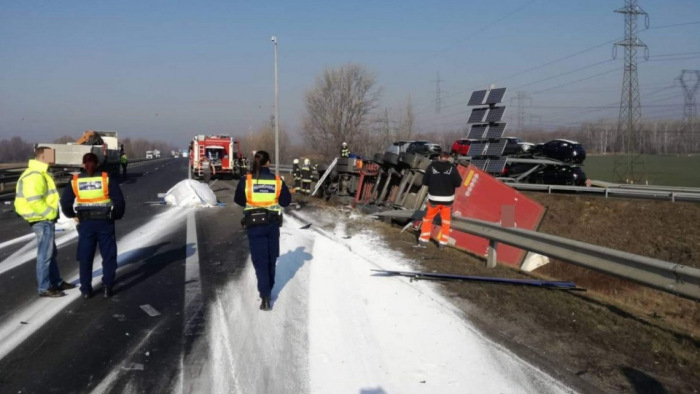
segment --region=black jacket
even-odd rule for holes
[[[245,207],[246,205],[247,199],[245,191],[246,181],[246,177],[241,177],[238,183],[234,196],[234,202],[239,205]],[[280,206],[284,207],[288,206],[291,202],[291,195],[284,181],[282,181],[282,190],[280,191],[279,202],[278,200]],[[259,179],[271,180],[275,179],[275,175],[271,173],[270,169],[266,167],[261,168]]]
[[[447,161],[434,161],[426,168],[422,183],[424,186],[428,186],[428,198],[430,202],[434,204],[451,205],[454,199],[455,189],[461,185],[462,179],[456,167],[451,163]]]
[[[121,219],[125,212],[125,199],[117,181],[113,180],[110,176],[108,189],[109,191],[109,197],[112,202],[112,218],[116,220]],[[73,207],[76,197],[72,187],[72,183],[69,183],[63,190],[60,200],[61,211],[69,218],[77,217]],[[80,173],[79,178],[88,177],[88,173]],[[97,177],[101,176],[101,172],[96,172],[92,177]]]

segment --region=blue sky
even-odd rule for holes
[[[298,133],[304,112],[304,93],[324,69],[352,62],[362,64],[375,74],[383,93],[380,107],[396,112],[411,98],[420,130],[460,128],[465,122],[470,109],[465,106],[470,91],[493,84],[510,88],[505,100],[513,127],[517,103],[512,99],[519,90],[531,97],[524,109],[542,127],[573,126],[583,121],[617,117],[622,79],[622,48],[612,61],[612,42],[623,37],[624,17],[612,11],[623,6],[625,1],[599,0],[403,1],[365,1],[343,2],[317,1],[118,1],[0,1],[0,136],[21,135],[34,142],[66,135],[80,136],[85,129],[118,131],[121,136],[169,139],[184,146],[194,133],[221,133],[243,135],[269,121],[274,100],[274,54],[270,36],[279,36],[280,122],[285,129]],[[638,65],[644,118],[681,118],[684,95],[676,79],[683,69],[700,70],[700,1],[694,0],[639,1],[639,5],[650,14],[651,28],[638,35],[649,47],[651,59]],[[435,110],[436,73],[440,72],[442,107],[439,118]]]

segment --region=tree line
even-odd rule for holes
[[[341,143],[348,142],[352,152],[371,158],[373,154],[383,152],[390,143],[399,140],[428,140],[441,145],[443,149],[450,149],[453,141],[466,137],[470,128],[466,123],[467,113],[464,126],[439,132],[417,129],[410,97],[402,110],[391,113],[386,109],[379,111],[379,101],[382,89],[376,86],[376,76],[362,65],[348,64],[339,67],[325,70],[317,77],[314,85],[306,93],[306,113],[303,120],[302,131],[308,155],[315,155],[326,160],[336,157]],[[639,130],[630,140],[626,133],[617,131],[617,121],[604,120],[583,123],[579,126],[560,128],[553,130],[530,129],[514,132],[507,130],[505,136],[514,136],[534,143],[545,142],[559,137],[579,141],[591,153],[616,153],[630,151],[649,154],[684,154],[700,152],[700,118],[688,122],[669,120],[640,121]]]
[[[0,163],[23,163],[34,157],[34,147],[35,143],[26,141],[21,137],[15,136],[8,139],[4,139],[0,140]],[[160,140],[149,140],[141,138],[126,138],[118,142],[123,145],[125,153],[129,159],[145,158],[147,150],[151,150],[158,149],[162,155],[169,155],[171,150],[178,150],[179,148],[169,142]],[[62,144],[75,142],[77,138],[69,136],[63,136],[52,141],[52,143]]]

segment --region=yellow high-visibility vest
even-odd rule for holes
[[[77,207],[111,207],[112,203],[109,194],[109,180],[107,172],[102,172],[101,176],[97,177],[86,177],[80,178],[78,174],[74,174],[71,184],[74,193],[76,197],[76,203]]]
[[[245,188],[246,198],[246,206],[243,210],[248,210],[262,208],[275,211],[279,211],[282,209],[279,205],[279,197],[281,192],[282,184],[281,178],[276,175],[274,180],[268,179],[259,179],[253,180],[253,176],[249,173],[246,178],[246,184]]]
[[[28,164],[28,168],[23,172],[18,181],[16,187],[16,197],[14,203],[15,210],[22,218],[31,223],[47,220],[55,220],[58,216],[58,204],[59,196],[53,179],[48,173],[48,164],[35,160],[30,160]]]

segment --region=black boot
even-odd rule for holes
[[[112,286],[105,286],[104,289],[104,298],[109,298],[113,296],[113,290]]]
[[[263,297],[260,305],[260,309],[264,311],[268,311],[271,310],[271,301],[270,297]]]

